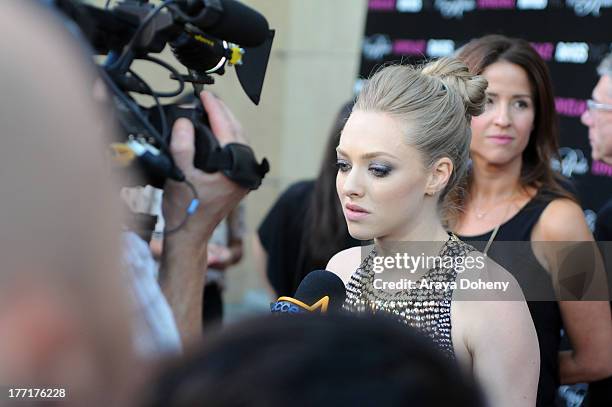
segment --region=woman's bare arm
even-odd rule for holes
[[[601,259],[593,243],[593,259],[585,259],[583,264],[594,265],[594,269],[574,271],[578,273],[583,273],[590,278],[590,285],[582,292],[583,298],[599,300],[558,301],[565,329],[573,349],[560,352],[559,358],[561,384],[568,384],[598,380],[612,375],[612,322],[609,302],[604,300],[608,298],[606,277]],[[565,274],[574,272],[565,268],[563,260],[571,248],[570,242],[593,242],[593,237],[589,230],[580,207],[570,200],[560,199],[551,202],[542,215],[538,229],[534,231],[533,240],[551,242],[542,244],[542,253],[558,293],[565,299],[569,293],[564,293],[564,288],[559,286],[559,282]],[[571,261],[575,264],[581,262]]]
[[[490,405],[495,406],[534,406],[536,402],[540,361],[538,341],[532,319],[517,281],[505,270],[487,258],[485,271],[463,273],[460,277],[474,280],[479,278],[488,281],[502,281],[508,283],[508,289],[502,293],[491,292],[483,293],[471,290],[458,293],[453,298],[457,298],[460,302],[454,306],[455,313],[453,321],[461,318],[456,327],[461,330],[461,336],[468,351],[472,357],[472,370],[475,377],[480,384]]]

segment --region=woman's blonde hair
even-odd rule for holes
[[[386,66],[377,72],[366,82],[357,99],[354,110],[380,112],[385,113],[405,123],[407,142],[421,153],[426,168],[430,168],[440,158],[447,157],[453,162],[453,172],[446,186],[439,197],[442,219],[445,224],[454,217],[456,209],[450,203],[455,195],[462,193],[461,188],[468,169],[471,135],[470,122],[472,117],[481,114],[484,108],[487,82],[483,77],[471,74],[466,65],[454,58],[442,58],[421,66],[395,65]]]

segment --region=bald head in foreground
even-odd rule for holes
[[[160,269],[160,288],[149,269],[146,274],[147,295],[155,294],[154,298],[143,296],[133,270],[121,267],[119,192],[114,186],[106,159],[108,142],[113,139],[113,119],[93,98],[96,75],[87,54],[56,14],[35,2],[0,1],[0,44],[4,58],[0,70],[0,187],[3,197],[0,213],[0,258],[3,262],[0,274],[0,383],[17,388],[55,388],[66,390],[62,405],[117,406],[132,404],[131,395],[138,396],[137,386],[146,382],[148,369],[139,368],[142,361],[135,356],[134,345],[160,334],[146,324],[155,322],[161,307],[169,307],[184,346],[196,345],[202,337],[201,316],[204,281],[203,265],[207,264],[207,243],[217,225],[249,191],[219,173],[206,174],[192,166],[195,149],[193,125],[186,119],[179,119],[173,125],[170,150],[176,164],[193,186],[200,203],[181,228],[166,239]],[[242,126],[223,102],[207,91],[201,97],[213,133],[221,146],[231,143],[247,144]],[[169,182],[165,184],[163,214],[168,226],[182,223],[195,195],[186,183]],[[143,311],[154,318],[145,320]],[[132,249],[122,247],[128,255]],[[162,327],[169,330],[173,322]]]
[[[12,387],[37,387],[66,389],[65,405],[122,405],[125,401],[123,388],[128,386],[129,367],[133,365],[128,298],[119,264],[120,222],[105,156],[110,133],[108,120],[92,100],[93,70],[87,67],[85,54],[81,54],[75,41],[50,12],[29,2],[0,1],[0,48],[3,52],[3,62],[0,66],[0,189],[3,198],[0,207],[0,347],[0,383]],[[8,401],[6,394],[2,394],[0,404]]]

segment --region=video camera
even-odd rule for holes
[[[75,0],[47,0],[75,22],[95,54],[107,56],[99,66],[101,76],[112,93],[113,102],[122,133],[111,147],[114,163],[128,171],[141,170],[145,184],[161,188],[167,178],[185,182],[185,176],[175,164],[169,150],[172,123],[179,117],[189,118],[196,128],[194,167],[210,173],[221,171],[230,179],[247,189],[257,189],[269,168],[267,160],[258,163],[251,148],[243,144],[231,143],[221,148],[209,127],[206,114],[198,96],[204,85],[215,83],[212,74],[224,74],[226,65],[234,66],[241,86],[253,103],[258,104],[274,35],[265,18],[256,11],[234,0],[164,0],[155,5],[146,0],[120,0],[110,6],[110,0],[101,8]],[[178,82],[178,88],[171,92],[156,92],[131,68],[135,60],[145,60],[159,65],[170,71],[170,78]],[[194,106],[186,107],[180,103],[162,104],[160,98],[176,97],[183,93],[186,83],[191,83],[195,91]],[[182,74],[165,61],[151,55],[162,52],[167,43],[178,61],[187,68],[187,74]],[[156,104],[149,108],[139,105],[129,93],[136,93],[151,96]]]

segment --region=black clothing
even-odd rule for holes
[[[315,180],[295,182],[282,194],[270,210],[258,230],[259,238],[268,256],[267,267],[267,275],[270,282],[277,294],[292,296],[298,286],[297,276],[303,276],[315,269],[325,269],[327,264],[311,264],[310,259],[306,259],[302,254],[307,215],[315,185]],[[343,247],[339,247],[337,252],[351,247],[357,246],[361,243],[354,239],[347,233]]]
[[[258,230],[258,234],[263,247],[267,253],[267,276],[276,293],[280,295],[292,295],[294,291],[294,275],[298,268],[298,256],[302,243],[302,238],[304,227],[303,221],[307,211],[308,203],[314,188],[314,181],[303,181],[291,185],[279,198],[268,213]]]
[[[524,293],[535,327],[539,342],[541,362],[537,399],[537,406],[553,406],[559,384],[559,374],[558,355],[560,344],[560,332],[562,328],[562,322],[559,307],[556,301],[544,301],[542,300],[554,298],[554,292],[549,274],[536,259],[530,244],[531,233],[540,216],[549,203],[554,199],[554,195],[540,192],[521,209],[516,215],[501,226],[488,252],[488,256],[510,272],[516,278]],[[492,232],[476,236],[457,236],[482,251],[490,237]],[[499,243],[512,241],[524,243]]]
[[[202,314],[202,320],[203,328],[207,331],[216,325],[221,325],[223,317],[223,308],[222,289],[218,284],[213,283],[205,285],[203,293]]]
[[[594,234],[597,241],[612,241],[612,199],[605,203],[598,213],[595,230]]]
[[[607,243],[600,243],[601,251],[604,257],[608,277],[609,293],[612,293],[612,199],[605,204],[598,213],[594,235],[597,241]],[[593,407],[607,407],[612,406],[612,376],[602,380],[590,383],[588,393],[588,406]]]

